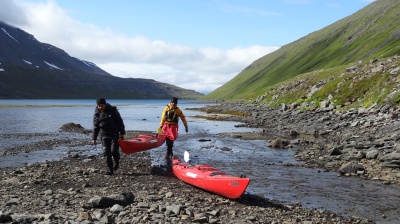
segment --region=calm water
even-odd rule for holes
[[[0,106],[23,106],[27,105],[30,107],[20,107],[0,108],[0,115],[2,120],[7,121],[4,125],[0,125],[0,134],[25,133],[36,133],[53,132],[58,131],[63,124],[71,122],[79,124],[88,129],[92,129],[92,120],[95,107],[95,100],[0,100]],[[132,130],[155,131],[158,129],[162,110],[169,102],[168,100],[107,100],[107,103],[117,107],[124,121],[127,130]],[[238,122],[221,122],[217,123],[203,119],[192,119],[189,117],[203,113],[197,111],[185,110],[187,108],[196,108],[211,104],[209,103],[203,103],[196,101],[184,100],[180,100],[178,105],[184,112],[187,117],[191,131],[205,131],[213,133],[218,133],[228,131],[250,131],[250,129],[241,128],[241,130],[233,127]]]
[[[217,136],[222,132],[252,132],[257,130],[246,128],[235,128],[236,122],[210,121],[191,117],[197,115],[205,115],[201,112],[186,109],[206,106],[211,104],[180,100],[178,106],[185,112],[189,125],[189,133],[180,132],[174,148],[174,153],[181,156],[185,150],[190,152],[192,160],[196,163],[202,163],[212,165],[234,175],[244,174],[252,179],[247,189],[249,193],[264,195],[267,199],[274,199],[289,203],[301,203],[304,207],[315,208],[333,211],[346,215],[354,215],[371,219],[379,223],[400,223],[400,188],[396,186],[386,186],[378,182],[366,181],[356,178],[338,177],[336,173],[292,166],[301,163],[293,159],[293,152],[289,150],[275,150],[267,147],[266,141],[249,141]],[[16,106],[31,105],[27,107],[20,107],[0,108],[0,113],[3,123],[0,127],[0,134],[27,133],[42,133],[57,132],[63,124],[71,122],[77,123],[88,129],[92,128],[92,118],[96,100],[0,100],[0,105],[9,105]],[[156,131],[159,126],[160,115],[168,100],[107,100],[110,104],[117,106],[124,120],[127,130]],[[0,157],[0,167],[10,164],[16,165],[12,160],[24,159],[33,161],[45,158],[60,158],[65,157],[65,151],[70,149],[64,147],[53,150],[45,150],[18,156]],[[150,150],[153,165],[164,164],[165,146]],[[99,153],[100,149],[88,145],[83,151],[94,153]],[[2,147],[11,147],[10,142],[0,139]],[[19,139],[19,145],[29,140]]]

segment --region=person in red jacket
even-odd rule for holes
[[[106,158],[108,168],[108,172],[106,172],[106,175],[113,175],[115,171],[119,168],[120,156],[118,139],[124,139],[125,132],[125,128],[123,120],[120,115],[116,107],[112,106],[106,102],[105,98],[98,98],[96,102],[97,104],[94,112],[93,121],[93,137],[92,135],[93,144],[96,145],[96,140],[99,134],[100,134],[101,141],[104,155]]]
[[[160,127],[165,135],[166,135],[166,142],[167,148],[166,159],[171,158],[173,155],[173,146],[174,142],[178,136],[178,131],[179,125],[178,127],[179,118],[181,119],[185,127],[186,134],[188,131],[188,125],[185,117],[181,109],[177,106],[178,104],[178,98],[174,97],[173,97],[171,101],[164,109],[162,113],[160,125]]]

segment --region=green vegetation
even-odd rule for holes
[[[276,84],[267,88],[266,93],[262,95],[262,99],[258,99],[258,101],[272,106],[277,107],[283,103],[287,105],[295,104],[300,105],[304,103],[312,104],[313,108],[319,106],[320,102],[325,101],[329,99],[335,106],[339,106],[345,107],[349,105],[353,107],[368,107],[374,103],[381,106],[385,103],[390,103],[397,106],[400,102],[400,94],[395,91],[396,87],[400,81],[400,76],[389,74],[389,70],[382,72],[372,72],[368,66],[370,62],[357,65],[359,72],[347,71],[346,67],[351,67],[351,65],[338,67],[330,69],[316,71],[300,75],[290,80]],[[400,67],[400,56],[388,63],[386,59],[373,63],[376,64],[386,64],[387,67]],[[314,87],[316,90],[313,94],[309,94]],[[391,97],[387,96],[392,93]]]
[[[267,103],[273,106],[278,106],[282,103],[291,104],[312,103],[316,106],[331,95],[331,100],[335,105],[348,106],[368,106],[374,103],[383,104],[387,95],[393,92],[397,79],[388,74],[388,71],[372,72],[369,66],[379,66],[378,62],[370,63],[370,59],[377,59],[383,63],[387,59],[391,58],[396,61],[387,65],[392,67],[399,66],[398,58],[393,56],[400,54],[400,17],[398,13],[400,9],[400,2],[396,0],[380,0],[372,3],[356,13],[287,45],[255,61],[230,81],[214,91],[200,98],[220,100]],[[394,94],[391,98],[391,103],[396,104],[400,102],[400,94]],[[313,86],[320,86],[320,89],[310,96],[307,96]],[[347,72],[348,67],[357,66],[357,72]]]

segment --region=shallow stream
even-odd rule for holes
[[[181,104],[189,123],[189,133],[181,133],[175,142],[174,155],[183,155],[185,150],[190,152],[193,163],[212,165],[229,174],[238,176],[243,174],[252,179],[245,193],[263,195],[268,199],[281,201],[285,203],[300,203],[305,207],[332,211],[347,216],[356,216],[368,218],[378,223],[400,223],[400,187],[391,185],[384,185],[380,182],[363,180],[356,177],[339,177],[335,172],[325,172],[321,169],[313,169],[301,167],[301,163],[293,158],[294,151],[288,150],[278,150],[269,148],[265,141],[253,140],[245,140],[219,136],[218,133],[229,132],[253,132],[258,130],[246,128],[235,128],[236,122],[212,121],[191,117],[202,113],[197,111],[185,110],[185,105]],[[101,153],[101,147],[90,145],[90,136],[79,136],[63,133],[58,130],[62,125],[71,122],[80,124],[85,128],[91,128],[91,122],[93,111],[92,101],[84,102],[78,101],[79,105],[72,107],[18,108],[0,109],[0,114],[6,122],[0,128],[0,152],[7,148],[29,144],[44,140],[74,138],[88,138],[88,145],[76,147],[62,146],[53,150],[45,149],[33,152],[0,157],[0,167],[17,167],[27,163],[43,162],[47,160],[54,160],[66,157],[67,153],[96,154]],[[121,114],[124,118],[127,130],[157,131],[160,112],[165,105],[164,101],[156,103],[144,101],[133,101],[133,103],[118,102]],[[166,148],[163,146],[149,151],[154,166],[165,165],[164,159]],[[197,107],[191,104],[187,107]],[[66,104],[72,104],[69,100]]]
[[[368,218],[378,223],[400,223],[400,186],[384,185],[380,182],[364,180],[356,177],[344,177],[332,172],[326,172],[321,169],[314,169],[296,166],[302,163],[294,159],[292,150],[274,149],[267,147],[266,141],[233,139],[228,137],[221,137],[215,134],[198,131],[199,134],[181,134],[175,142],[174,153],[182,158],[185,150],[189,152],[194,163],[211,165],[235,176],[245,175],[251,178],[251,182],[245,192],[264,196],[268,199],[278,200],[288,204],[299,203],[305,207],[332,211],[347,216],[355,216]],[[165,164],[164,158],[166,148],[163,146],[151,151],[154,165]]]

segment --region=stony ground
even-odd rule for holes
[[[398,117],[399,110],[392,108],[373,107],[365,109],[364,108],[342,111],[331,108],[320,108],[312,110],[300,110],[284,108],[270,108],[264,105],[227,103],[201,109],[209,114],[208,119],[226,119],[244,122],[244,126],[263,129],[257,133],[222,133],[225,135],[249,139],[261,139],[269,141],[271,147],[280,148],[294,148],[298,151],[295,156],[299,160],[304,161],[307,167],[316,168],[323,168],[346,176],[351,175],[370,180],[379,181],[388,185],[392,184],[400,185],[400,121]],[[241,115],[221,116],[217,115],[224,112]]]
[[[4,168],[0,169],[1,174],[0,189],[1,210],[0,215],[0,223],[302,223],[306,224],[317,223],[374,223],[363,218],[351,217],[342,217],[332,212],[315,209],[307,209],[298,204],[289,205],[254,195],[245,194],[236,200],[227,199],[190,186],[180,181],[174,177],[169,166],[151,167],[150,157],[146,152],[128,155],[123,155],[120,169],[112,176],[105,175],[105,160],[100,155],[84,156],[77,150],[69,154],[68,158],[58,161],[27,165],[17,168]],[[90,138],[87,134],[87,139],[64,141],[46,141],[39,144],[37,142],[16,147],[11,147],[4,152],[2,156],[23,152],[28,153],[35,150],[41,150],[45,145],[53,147],[58,145],[73,144],[74,148],[85,145]],[[136,135],[132,131],[129,135]]]

